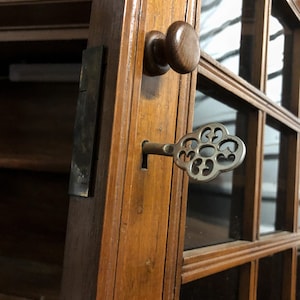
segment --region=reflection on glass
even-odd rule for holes
[[[283,258],[283,254],[279,253],[274,255],[260,259],[259,264],[258,282],[257,293],[257,300],[264,300],[268,299],[277,300],[281,300],[282,290],[282,286]]]
[[[268,52],[267,67],[268,79],[267,77],[266,92],[267,96],[272,100],[278,104],[282,104],[282,90],[283,78],[284,56],[284,48],[285,40],[284,29],[282,25],[276,17],[270,16],[269,28],[270,32],[269,39]]]
[[[217,299],[236,300],[240,298],[238,297],[239,291],[239,278],[240,268],[233,268],[204,278],[203,278],[181,286],[181,291],[180,300],[195,300],[193,299],[202,300],[219,300]]]
[[[280,132],[272,127],[267,125],[265,126],[264,149],[263,176],[262,181],[262,195],[260,213],[260,233],[262,234],[275,231],[276,211],[277,202],[278,182],[279,159],[280,145]]]
[[[228,5],[228,1],[222,0],[202,0],[200,27],[201,30],[200,35],[200,45],[203,50],[226,67],[238,75],[239,69],[240,42],[241,32],[242,0],[238,0],[234,1]]]
[[[203,246],[226,242],[234,240],[238,238],[240,221],[240,216],[237,211],[239,211],[233,201],[233,171],[223,173],[213,180],[205,183],[197,183],[190,181],[187,209],[187,215],[185,239],[185,250],[196,248]],[[219,122],[226,126],[230,134],[235,135],[236,128],[237,112],[236,110],[222,103],[217,100],[197,91],[194,118],[194,130],[202,125],[213,122]],[[241,199],[235,202],[242,203]]]

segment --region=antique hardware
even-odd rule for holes
[[[73,149],[69,187],[69,194],[82,197],[88,197],[91,195],[91,191],[93,167],[93,163],[95,144],[96,128],[98,117],[98,107],[100,86],[102,78],[103,54],[103,47],[95,47],[93,48],[89,48],[83,51],[81,72],[76,115],[74,130]]]
[[[146,36],[144,55],[144,74],[151,76],[155,76],[164,74],[171,68],[177,72],[183,74],[191,72],[197,67],[200,57],[200,49],[199,38],[193,27],[188,23],[181,21],[177,21],[168,28],[166,35],[158,31],[151,31]]]
[[[229,134],[227,129],[224,125],[217,123],[211,123],[201,127],[192,133],[187,134],[180,139],[176,144],[161,144],[145,141],[142,146],[143,154],[146,155],[153,154],[157,155],[172,156],[176,165],[187,172],[190,178],[202,182],[206,182],[212,180],[222,172],[229,171],[239,166],[243,161],[246,153],[246,149],[245,145],[241,139],[235,136]]]

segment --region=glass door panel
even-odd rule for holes
[[[187,215],[185,233],[185,250],[236,240],[241,238],[241,233],[242,213],[241,208],[243,204],[243,198],[239,196],[234,192],[237,184],[234,179],[234,171],[222,173],[216,178],[210,182],[200,183],[190,180],[187,207]],[[196,94],[193,129],[194,130],[203,125],[214,122],[223,124],[228,130],[230,135],[236,135],[237,127],[238,122],[245,121],[245,117],[231,106],[205,93],[199,88]],[[242,181],[238,185],[245,185]]]
[[[281,105],[282,103],[282,90],[283,76],[284,58],[285,36],[284,32],[284,28],[277,18],[271,15],[270,17],[269,28],[270,32],[269,37],[268,56],[267,63],[267,77],[266,92],[267,96],[271,98],[274,102]]]
[[[283,277],[283,253],[277,253],[277,254],[260,259],[259,264],[258,281],[257,296],[257,300],[282,300],[282,291],[283,285],[282,287]]]
[[[217,300],[222,299],[231,300],[235,300],[239,299],[239,277],[240,269],[239,267],[233,268],[198,280],[184,285],[182,286],[180,298],[182,300]]]
[[[200,33],[200,42],[203,54],[200,62],[195,103],[193,111],[193,130],[212,122],[221,123],[227,127],[229,134],[239,136],[246,144],[247,152],[245,162],[232,172],[224,173],[210,182],[200,183],[189,180],[184,242],[184,259],[180,300],[201,299],[282,299],[283,295],[291,295],[295,266],[292,258],[286,260],[285,253],[279,245],[291,243],[296,225],[295,191],[298,186],[299,174],[296,166],[299,162],[299,132],[297,128],[299,120],[288,111],[292,105],[297,108],[295,96],[291,96],[292,55],[293,33],[283,22],[278,10],[271,13],[272,1],[262,1],[240,0],[229,4],[222,0],[215,1],[203,0],[201,4]],[[283,287],[282,282],[290,282],[290,287]],[[284,5],[282,1],[278,0],[276,6]],[[285,249],[292,250],[292,244]],[[270,234],[264,238],[260,235]]]
[[[223,0],[202,0],[200,27],[200,45],[202,49],[219,62],[233,72],[237,74],[239,73],[239,56],[240,48],[241,26],[242,0],[235,1],[229,5],[227,1]]]
[[[260,211],[260,234],[264,234],[282,230],[289,230],[287,221],[288,217],[286,213],[289,202],[293,199],[287,199],[288,185],[288,179],[293,171],[288,169],[292,167],[287,162],[289,150],[296,150],[292,144],[290,145],[288,141],[292,139],[293,133],[287,130],[282,126],[268,118],[265,126],[264,135],[264,155],[262,181],[262,193]]]
[[[264,155],[263,168],[262,191],[262,195],[260,213],[260,233],[262,234],[271,232],[275,232],[276,211],[278,184],[279,161],[280,143],[280,132],[274,128],[268,125],[265,126],[264,145]]]
[[[267,69],[266,94],[272,101],[289,109],[292,110],[292,94],[291,96],[292,84],[293,54],[293,30],[287,25],[288,21],[287,18],[282,16],[282,9],[279,4],[274,2],[269,20],[269,30],[267,58]],[[294,110],[293,113],[297,113]]]

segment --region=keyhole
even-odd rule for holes
[[[143,152],[142,154],[142,158],[141,169],[146,170],[148,169],[148,154]],[[142,145],[147,142],[149,141],[146,140],[144,141],[143,141]]]

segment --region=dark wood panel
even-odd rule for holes
[[[0,257],[0,264],[2,272],[0,274],[1,288],[1,292],[11,295],[22,297],[21,300],[25,300],[30,299],[34,300],[38,299],[53,300],[58,300],[61,271],[60,267],[17,259],[12,259]],[[0,298],[7,300],[13,299],[19,300],[19,298]]]
[[[273,0],[272,2],[275,7],[276,14],[278,14],[287,24],[293,28],[299,28],[300,26],[300,21],[299,23],[300,17],[300,7],[299,0]]]
[[[34,300],[31,298],[32,299],[21,297],[10,295],[4,294],[0,294],[0,300]]]
[[[1,169],[0,174],[1,188],[0,209],[0,293],[29,297],[48,296],[58,296],[60,288],[68,208],[68,196],[67,192],[68,180],[68,175],[10,170]]]
[[[55,25],[74,24],[89,24],[91,1],[74,1],[70,2],[66,1],[47,2],[39,1],[35,2],[21,3],[8,3],[10,2],[0,4],[0,27],[14,27]]]
[[[38,84],[30,83],[14,83],[2,82],[0,90],[0,130],[0,166],[7,168],[17,168],[38,170],[61,171],[68,172],[70,164],[74,122],[76,105],[78,92],[78,83],[68,84],[43,83]]]

